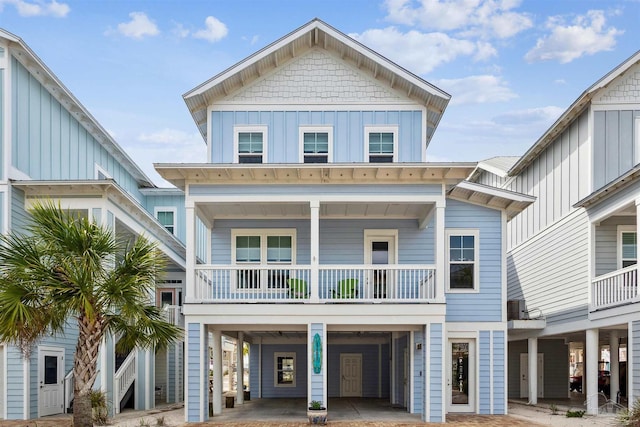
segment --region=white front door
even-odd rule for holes
[[[451,339],[448,341],[447,354],[449,365],[447,383],[447,394],[448,398],[447,406],[448,412],[475,412],[476,384],[475,377],[475,340],[463,338],[461,339]]]
[[[396,263],[396,250],[397,230],[365,230],[365,264],[385,266]],[[393,297],[394,274],[383,267],[379,269],[372,270],[369,276],[367,286],[365,290],[367,298],[372,298],[375,300],[380,300]]]
[[[528,353],[520,353],[520,398],[529,398],[529,380]],[[538,353],[537,358],[537,398],[544,398],[544,353]]]
[[[362,354],[341,354],[340,358],[341,392],[341,397],[362,397]]]
[[[39,386],[38,401],[39,416],[44,416],[64,413],[64,383],[64,349],[47,347],[39,349],[38,375]]]

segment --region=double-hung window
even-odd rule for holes
[[[300,140],[301,144],[300,151],[301,154],[300,163],[328,163],[332,161],[333,129],[331,126],[302,126],[300,129]]]
[[[255,164],[256,163],[266,163],[267,130],[267,126],[236,126],[234,129],[235,149],[234,151],[235,163]]]
[[[620,269],[633,265],[637,264],[637,234],[635,226],[618,226],[618,256]]]
[[[268,229],[264,230],[252,229],[244,229],[242,230],[233,230],[232,235],[234,250],[234,262],[239,265],[252,266],[246,269],[239,269],[236,278],[236,289],[284,289],[288,286],[289,268],[282,269],[272,266],[295,264],[295,229]]]
[[[447,250],[447,259],[448,271],[447,273],[448,291],[478,291],[479,281],[479,234],[478,230],[446,230]]]
[[[156,219],[171,233],[175,235],[176,231],[176,209],[172,207],[166,207],[168,208],[160,207],[156,207],[154,210]]]
[[[296,353],[292,352],[274,352],[274,387],[296,387]]]
[[[394,126],[367,126],[365,129],[365,157],[367,162],[374,163],[389,163],[397,161],[397,152],[398,128]]]

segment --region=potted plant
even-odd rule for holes
[[[309,424],[322,425],[326,425],[327,419],[327,409],[322,404],[322,402],[314,400],[309,403],[308,411],[307,412]]]

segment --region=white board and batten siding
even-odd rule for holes
[[[508,300],[526,299],[528,309],[539,308],[546,318],[548,326],[557,322],[586,319],[588,310],[588,299],[590,282],[589,263],[589,221],[585,210],[576,210],[559,223],[548,229],[531,240],[509,252],[507,259]]]
[[[515,248],[542,230],[548,227],[574,210],[573,205],[590,194],[592,188],[588,179],[591,166],[591,158],[588,127],[588,112],[585,111],[529,164],[509,185],[510,190],[534,196],[537,200],[508,223],[508,248]]]

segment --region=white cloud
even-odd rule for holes
[[[532,124],[539,123],[551,125],[562,113],[564,109],[554,106],[547,106],[545,107],[541,107],[521,110],[513,111],[499,115],[493,118],[493,122],[500,125],[511,125]]]
[[[181,38],[187,38],[190,33],[190,31],[184,27],[181,23],[175,23],[172,32],[176,37]]]
[[[131,12],[128,16],[132,19],[128,22],[118,24],[117,28],[117,32],[127,37],[137,39],[141,39],[146,36],[155,36],[161,33],[154,22],[148,18],[144,12]]]
[[[212,16],[208,16],[205,20],[206,29],[199,30],[193,33],[193,38],[203,39],[213,43],[222,39],[228,34],[228,30],[226,25],[222,22],[216,18]]]
[[[371,29],[359,34],[350,34],[350,36],[384,55],[390,59],[419,74],[426,74],[438,66],[452,61],[461,56],[474,56],[474,60],[484,60],[497,54],[495,50],[490,44],[483,42],[475,42],[452,38],[446,34],[438,32],[430,33],[424,33],[414,30],[404,33],[393,27],[388,27],[384,29]]]
[[[508,86],[506,82],[500,77],[492,75],[478,75],[457,79],[443,79],[432,82],[437,86],[441,88],[452,95],[451,105],[473,104],[504,102],[518,97]]]
[[[568,63],[584,55],[592,55],[598,52],[612,49],[616,43],[616,37],[624,32],[613,27],[605,28],[606,20],[603,10],[589,10],[586,15],[578,15],[570,24],[565,22],[564,18],[560,16],[549,17],[545,26],[550,30],[550,34],[537,40],[536,46],[525,55],[525,60],[529,62],[556,60],[561,63]]]
[[[66,17],[70,11],[70,7],[65,3],[60,3],[55,0],[51,0],[50,2],[38,1],[29,2],[24,0],[0,0],[0,10],[4,4],[12,5],[15,7],[19,15],[24,17],[43,16]]]
[[[553,82],[554,84],[563,85],[567,83],[565,79],[557,79]]]
[[[528,14],[512,11],[520,5],[520,0],[387,0],[385,4],[388,14],[386,19],[394,23],[409,25],[416,25],[425,30],[446,31],[460,31],[467,36],[473,35],[485,38],[496,38],[503,39],[511,37],[520,32],[532,27],[533,23]]]

